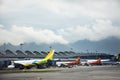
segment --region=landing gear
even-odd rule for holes
[[[26,69],[31,69],[31,67],[29,66],[27,66]]]
[[[24,67],[23,65],[22,65],[21,64],[19,68],[20,70],[25,68]]]
[[[41,64],[43,65],[37,65],[37,69],[43,69],[47,67],[47,65],[45,64]]]

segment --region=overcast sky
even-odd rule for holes
[[[105,39],[110,37],[114,37],[120,39],[120,0],[0,0],[0,44],[7,43],[11,43],[15,45],[19,45],[21,43],[28,42],[35,42],[36,44],[45,43],[49,44],[51,43],[55,43],[66,44],[80,40],[82,40],[86,39],[92,41],[97,41]]]

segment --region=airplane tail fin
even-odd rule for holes
[[[77,57],[75,61],[80,62],[80,57]]]
[[[98,58],[97,60],[100,64],[101,62],[101,58]]]
[[[54,51],[55,50],[50,50],[50,51],[46,57],[43,59],[48,60],[52,60],[53,59]]]

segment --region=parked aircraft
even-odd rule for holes
[[[56,64],[58,67],[70,67],[68,68],[73,67],[73,65],[78,65],[80,62],[80,57],[77,57],[75,61],[57,61]]]
[[[43,59],[39,59],[27,60],[13,61],[12,60],[12,64],[7,67],[10,68],[17,68],[22,69],[26,68],[29,69],[35,66],[37,66],[37,68],[45,67],[48,62],[53,59],[54,51],[55,50],[50,50],[50,51],[47,56]]]
[[[101,65],[101,58],[96,59],[98,60],[87,60],[87,62],[81,62],[82,65]]]
[[[103,59],[102,61],[101,59],[101,64],[104,65],[119,65],[120,63],[119,61],[117,61],[110,59]]]

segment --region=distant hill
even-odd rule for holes
[[[68,44],[69,45],[64,45],[56,43],[52,44],[40,44],[38,45],[34,43],[24,43],[24,45],[20,46],[21,45],[15,46],[13,46],[13,45],[9,43],[10,44],[1,45],[0,47],[0,51],[4,51],[5,49],[16,50],[22,50],[26,51],[24,50],[37,51],[49,51],[51,47],[52,48],[53,48],[57,51],[55,52],[64,51],[69,51],[71,50],[75,52],[99,52],[113,54],[120,53],[120,40],[115,38],[109,38],[104,40],[98,41],[94,41],[84,40],[80,40],[76,42]]]
[[[83,51],[86,52],[84,51],[89,52],[103,52],[113,54],[120,53],[120,40],[115,38],[110,38],[103,40],[99,41],[95,41],[81,40],[71,44],[71,46],[75,46],[73,47],[79,51]]]

